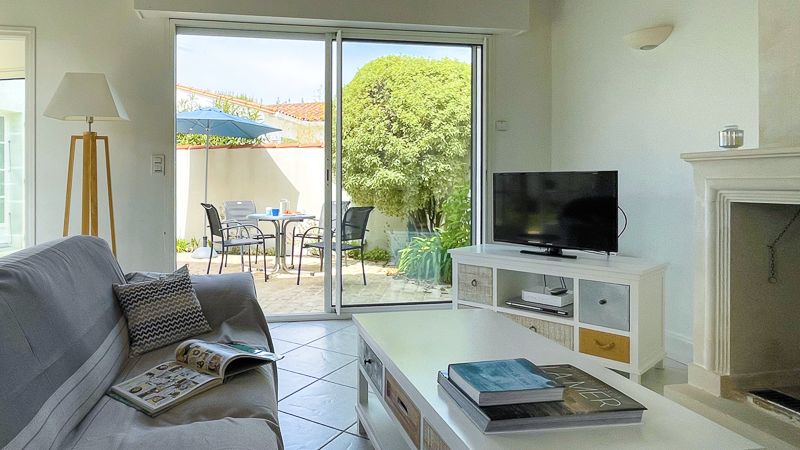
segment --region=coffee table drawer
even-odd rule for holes
[[[426,450],[450,450],[450,448],[444,441],[440,436],[431,426],[428,421],[423,419],[423,448]]]
[[[626,363],[630,363],[630,345],[628,337],[584,328],[579,328],[579,352]]]
[[[382,362],[363,339],[359,337],[359,364],[365,371],[377,389],[382,390],[383,388],[383,364]]]
[[[421,415],[419,410],[409,397],[400,387],[396,380],[387,371],[386,376],[386,384],[384,397],[389,408],[393,413],[409,437],[418,449],[420,445]]]

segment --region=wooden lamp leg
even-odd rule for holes
[[[99,236],[98,189],[98,181],[97,140],[103,141],[105,149],[106,173],[108,195],[111,241],[112,252],[116,257],[116,239],[111,174],[109,141],[108,136],[99,136],[94,132],[85,132],[82,136],[76,135],[71,137],[65,201],[65,207],[63,231],[63,235],[67,236],[69,232],[71,201],[71,194],[74,171],[75,149],[77,140],[83,140],[82,209],[81,234],[86,235]]]
[[[83,134],[83,154],[82,177],[82,205],[81,234],[86,235],[90,235],[90,224],[91,180],[90,173],[92,165],[91,164],[91,132],[87,132]]]
[[[113,201],[112,187],[110,163],[110,158],[109,141],[108,136],[102,136],[97,139],[104,141],[106,166],[106,173],[108,194],[111,240],[113,254],[116,256],[116,246],[115,225]]]
[[[71,193],[73,181],[73,174],[75,151],[76,141],[82,137],[80,136],[75,135],[71,136],[70,145],[68,168],[66,191],[65,206],[63,229],[63,236],[67,236],[69,231],[70,210],[71,204]]]
[[[90,139],[90,170],[89,174],[90,184],[90,232],[92,236],[99,236],[98,199],[98,180],[97,147],[97,137],[96,133],[91,133],[92,135]]]

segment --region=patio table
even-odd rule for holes
[[[316,216],[309,214],[281,214],[277,215],[261,213],[247,215],[247,219],[254,219],[260,221],[265,221],[272,222],[275,228],[276,239],[275,260],[275,272],[289,273],[285,260],[286,238],[286,230],[288,225],[293,222],[299,222],[305,220],[315,219]]]

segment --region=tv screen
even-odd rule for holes
[[[617,175],[616,170],[595,172],[550,172],[494,173],[494,241],[545,247],[555,249],[570,249],[618,252]]]

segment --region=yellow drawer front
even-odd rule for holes
[[[630,363],[630,343],[628,337],[584,328],[579,328],[579,351],[582,353],[596,356],[625,363]]]

